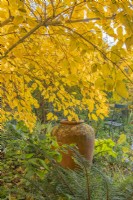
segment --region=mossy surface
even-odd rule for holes
[[[94,134],[95,136],[93,128],[87,124],[83,123],[75,125],[68,125],[64,124],[66,125],[61,124],[58,126],[54,127],[53,131],[53,135],[57,136],[58,137],[66,137],[81,136],[79,135],[85,136],[89,139],[90,137],[90,139],[94,138]]]

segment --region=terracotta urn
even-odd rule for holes
[[[85,124],[83,120],[77,121],[79,122],[73,121],[62,120],[59,125],[54,127],[52,134],[57,137],[57,141],[59,144],[60,145],[66,144],[70,145],[71,144],[76,144],[81,155],[83,155],[90,163],[91,164],[93,159],[93,155],[94,145],[95,136],[93,128],[87,124]],[[68,152],[62,154],[62,160],[61,165],[66,168],[74,169],[77,166],[72,158],[73,151],[68,150]]]

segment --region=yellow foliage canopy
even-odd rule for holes
[[[97,0],[92,1],[74,0],[46,0],[0,0],[0,65],[0,84],[1,82],[0,95],[2,101],[1,118],[2,122],[9,119],[13,116],[16,119],[24,121],[26,125],[32,129],[36,118],[31,109],[39,106],[37,101],[33,96],[33,92],[38,89],[46,100],[53,103],[54,107],[57,111],[63,110],[64,114],[70,121],[74,118],[78,121],[78,116],[74,113],[77,106],[81,109],[87,109],[92,113],[95,109],[95,114],[89,115],[96,121],[98,117],[103,118],[108,112],[106,91],[113,92],[115,97],[120,96],[128,99],[126,83],[132,82],[133,60],[132,52],[133,38],[133,3],[128,0],[123,1]],[[73,90],[76,86],[80,92],[80,100]],[[58,118],[49,112],[48,119]]]

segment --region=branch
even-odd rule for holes
[[[4,55],[0,57],[0,60],[6,57],[10,51],[11,51],[17,46],[21,43],[32,34],[43,25],[44,27],[45,23],[46,22],[40,22],[39,24],[30,31],[24,36],[14,44],[6,51]]]
[[[119,69],[124,75],[127,79],[128,80],[133,84],[133,81],[129,78],[127,74],[125,74],[119,66],[119,65],[116,64],[116,63],[106,56],[106,54],[94,44],[82,35],[71,28],[64,25],[59,25],[69,30],[70,31],[71,31],[75,34],[77,35],[85,41],[93,46],[96,50],[102,54],[105,59],[109,61]]]
[[[55,15],[55,10],[53,0],[50,0],[52,6],[53,12],[53,18]]]
[[[4,36],[12,34],[17,34],[19,32],[9,32],[11,33],[0,34],[0,38],[2,36]]]
[[[48,22],[51,18],[51,20],[53,20],[57,18],[59,16],[67,11],[73,7],[74,6],[70,7],[66,9],[62,12],[53,17],[53,19],[50,17],[47,19],[44,20],[46,21],[42,21],[35,27],[24,36],[9,48],[4,54],[5,55],[0,56],[0,60],[1,60],[7,56],[10,51],[11,51],[17,46],[21,43],[32,34],[42,26],[48,26],[50,25],[50,21],[48,24]],[[9,19],[5,20],[1,25],[0,23],[0,28],[2,24],[5,25],[10,22],[11,19],[10,20]],[[79,5],[83,3],[84,3],[84,1],[77,4],[78,5]],[[13,17],[9,17],[11,18]]]
[[[37,20],[38,23],[38,19],[31,7],[30,7],[26,4],[25,3],[26,6],[31,12]]]
[[[70,20],[68,20],[64,23],[68,24],[77,23],[79,22],[80,23],[94,21],[102,20],[102,18],[87,18],[85,19]],[[0,23],[0,27],[7,25],[8,23],[12,21],[14,17],[12,17],[14,16],[10,17],[4,21],[5,22]],[[56,21],[54,22],[48,23],[47,26],[53,25],[53,26],[57,25],[61,25],[63,23],[60,21]],[[116,15],[112,15],[114,16],[104,18],[104,20],[114,20]]]
[[[102,18],[88,18],[84,19],[70,20],[66,21],[66,23],[73,23],[82,22],[80,23],[85,22],[95,21],[102,20]],[[114,14],[113,16],[109,17],[103,18],[103,20],[114,20],[116,15]]]
[[[58,18],[57,17],[71,9],[74,9],[72,8],[76,6],[74,5],[73,5],[62,12],[58,14],[52,18],[48,18],[47,20],[39,22],[39,24],[35,27],[19,40],[14,44],[10,47],[9,48],[0,58],[0,60],[6,57],[8,54],[10,52],[21,43],[32,34],[38,29],[42,26],[56,26],[61,25],[59,26],[63,25],[61,21],[57,21],[53,22],[51,21]],[[72,20],[67,20],[66,23],[74,23],[83,22],[87,22],[95,20],[101,20],[101,18],[88,18],[88,19]],[[7,22],[3,22],[2,24],[6,25],[11,19],[13,20],[12,16],[10,20],[8,18]],[[105,19],[112,19],[116,16],[113,15],[112,17],[108,17]],[[77,4],[78,5],[82,5],[80,4],[84,3],[84,1]]]
[[[133,72],[133,70],[128,64],[125,59],[125,58],[122,57],[116,53],[112,51],[111,52],[117,56],[123,61],[125,62],[127,67],[129,67],[132,72]]]
[[[44,0],[44,19],[48,18],[47,17],[47,10],[46,1]]]
[[[97,21],[102,20],[102,18],[87,18],[85,19],[70,20],[66,20],[65,23],[65,24],[80,23],[86,23],[92,21]],[[51,22],[46,25],[49,26],[55,26],[62,25],[62,22],[61,21],[57,21],[53,22],[51,20]],[[112,15],[114,16],[103,18],[104,21],[105,20],[114,20],[116,15]]]
[[[2,27],[13,21],[14,17],[12,16],[9,17],[9,18],[4,21],[0,23],[0,27]]]
[[[74,7],[73,5],[73,7],[70,14],[69,19],[70,20],[71,20],[74,10],[75,6],[76,6],[76,1],[74,5],[75,5]]]

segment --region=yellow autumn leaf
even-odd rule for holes
[[[125,134],[121,134],[117,142],[117,144],[122,144],[126,142],[126,135]]]
[[[114,84],[113,79],[108,78],[106,82],[106,87],[108,91],[112,91],[114,87]]]
[[[72,121],[72,118],[73,117],[69,116],[67,117],[68,121]]]
[[[47,120],[52,120],[53,116],[54,116],[53,113],[52,114],[51,112],[47,114]]]
[[[64,110],[64,116],[67,116],[68,114],[68,110]]]
[[[124,98],[128,98],[129,94],[128,96],[128,91],[124,82],[122,81],[117,81],[116,86],[116,90],[117,94]]]
[[[130,150],[129,147],[124,146],[123,148],[122,146],[122,149],[123,153],[127,153],[131,151]]]
[[[103,120],[104,120],[104,116],[103,115],[99,115],[99,117]]]
[[[16,16],[13,21],[14,25],[16,26],[22,23],[24,20],[23,16]]]
[[[39,86],[35,83],[32,84],[32,89],[34,90]]]
[[[0,18],[4,18],[5,19],[6,18],[8,14],[7,14],[6,10],[2,9],[4,10],[0,10]]]
[[[121,26],[117,28],[117,33],[119,36],[120,38],[123,34],[123,30],[122,26]]]
[[[113,99],[118,101],[128,97],[128,83],[133,81],[132,68],[132,62],[133,54],[132,47],[133,41],[132,24],[132,10],[131,1],[123,0],[124,6],[120,3],[112,3],[112,1],[102,1],[104,6],[101,6],[101,0],[93,1],[77,1],[73,0],[59,1],[48,1],[48,4],[41,0],[24,1],[20,0],[2,0],[0,4],[0,42],[1,46],[0,59],[1,64],[0,69],[1,74],[0,79],[0,95],[3,101],[3,109],[6,110],[1,117],[5,120],[9,119],[13,116],[17,120],[23,121],[30,129],[33,128],[36,121],[39,117],[38,112],[34,112],[39,105],[42,111],[45,107],[48,111],[51,104],[52,111],[64,113],[70,120],[78,120],[77,111],[88,109],[91,114],[88,116],[96,120],[108,115],[107,107],[108,93],[113,93]],[[57,120],[57,116],[48,113],[48,120]],[[96,114],[90,116],[95,109]],[[7,112],[7,108],[11,108],[11,110]]]
[[[28,16],[26,20],[27,20],[27,24],[28,24],[32,27],[36,26],[37,24],[37,22],[32,18]]]
[[[96,121],[98,120],[98,118],[95,114],[91,114],[91,118]]]
[[[99,88],[103,89],[104,87],[104,82],[103,78],[98,78],[95,83],[95,85],[98,89]]]
[[[23,50],[21,49],[17,49],[14,51],[14,55],[19,58],[22,59],[23,57]]]
[[[125,42],[127,49],[130,49],[133,44],[133,34],[132,36],[127,38]]]
[[[88,103],[88,107],[90,112],[92,112],[94,109],[94,102],[95,104],[94,100],[89,100]]]

